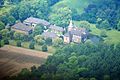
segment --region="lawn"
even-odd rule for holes
[[[104,37],[104,42],[110,44],[116,44],[120,43],[120,39],[119,34],[120,36],[120,31],[114,30],[104,30],[106,33],[107,37],[105,39]],[[103,32],[103,29],[99,29],[95,27],[97,26],[95,24],[91,24],[91,27],[90,28],[91,32],[90,33],[94,35],[100,36],[101,32],[102,30]],[[79,21],[74,21],[75,25],[79,25]]]
[[[85,8],[91,3],[94,1],[97,1],[95,0],[63,0],[59,2],[52,7],[55,8],[59,6],[64,6],[65,5],[69,7],[69,8],[76,9],[77,10],[79,14],[83,13]]]
[[[54,53],[56,50],[53,46],[48,46],[48,53]],[[29,46],[30,42],[22,42],[22,47],[25,48],[29,49]],[[41,45],[35,44],[35,50],[40,51],[42,51],[42,46]],[[16,46],[17,45],[17,41],[13,40],[9,40],[9,44],[13,46]]]
[[[104,38],[104,42],[110,44],[116,44],[120,43],[120,39],[119,34],[120,36],[120,31],[114,30],[105,30],[107,36],[108,37]],[[100,36],[102,30],[101,30],[97,28],[96,27],[95,25],[91,25],[91,29],[90,27],[91,31],[91,35],[92,34]]]

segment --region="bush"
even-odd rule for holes
[[[44,45],[43,44],[42,49],[43,52],[47,52],[48,51],[47,46],[48,45]]]
[[[4,39],[4,44],[9,44],[9,43],[8,39]]]
[[[30,49],[35,49],[34,45],[35,45],[32,41],[29,46]]]
[[[21,41],[18,41],[17,44],[18,47],[21,47]]]
[[[106,31],[101,31],[101,32],[100,36],[103,37],[107,37]]]
[[[51,38],[47,38],[45,41],[46,44],[48,45],[52,45],[52,39]]]

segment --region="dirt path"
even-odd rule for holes
[[[6,76],[14,75],[21,71],[22,68],[26,68],[30,69],[30,67],[34,66],[32,65],[38,66],[44,63],[46,59],[50,54],[51,56],[51,54],[43,52],[31,50],[30,49],[26,49],[12,46],[7,45],[1,48],[0,49],[0,79]]]

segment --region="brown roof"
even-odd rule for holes
[[[57,34],[56,34],[53,32],[45,32],[41,35],[44,37],[49,38],[57,38],[58,37]]]
[[[45,26],[47,26],[51,24],[47,21],[42,19],[32,17],[28,17],[30,18],[27,18],[24,22],[30,23],[41,24]]]
[[[62,32],[65,30],[63,28],[55,25],[50,25],[50,27],[49,28],[53,30],[56,30]]]
[[[29,31],[33,29],[29,26],[26,26],[26,25],[20,22],[18,23],[17,23],[11,27],[14,29],[20,30],[28,32]]]

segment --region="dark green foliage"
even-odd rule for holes
[[[43,44],[42,49],[43,52],[47,52],[48,51],[47,46],[48,45],[44,45]]]
[[[21,2],[23,0],[8,0],[10,4],[11,3],[13,4]]]
[[[46,40],[45,38],[45,43],[48,45],[52,45],[52,39],[51,38],[47,38]]]
[[[8,24],[11,25],[15,24],[16,20],[13,16],[9,16],[8,19]]]
[[[48,0],[50,6],[51,6],[60,1],[62,0]]]
[[[34,47],[35,43],[33,42],[32,41],[29,45],[30,50],[31,49],[32,49],[36,48]]]
[[[120,31],[120,20],[117,25],[117,30]]]
[[[34,30],[33,34],[35,35],[33,36],[38,35],[42,34],[44,30],[44,26],[40,25],[37,25]]]
[[[101,28],[112,28],[116,29],[117,24],[120,18],[119,12],[120,14],[120,7],[119,9],[120,5],[119,1],[115,0],[100,0],[95,2],[94,3],[89,5],[85,10],[85,11],[81,16],[81,20],[86,20],[93,23],[98,23],[96,24],[101,25]],[[101,21],[102,22],[97,22],[97,21],[100,17]]]
[[[100,36],[103,37],[107,37],[106,31],[101,31],[101,32]]]
[[[0,21],[0,30],[1,30],[5,28],[5,24],[4,23]]]
[[[0,0],[0,7],[4,5],[4,0]]]
[[[1,40],[0,39],[0,49],[2,46]]]
[[[8,39],[4,39],[4,44],[8,45],[9,44],[9,40]]]
[[[119,73],[120,67],[120,58],[119,60],[120,54],[119,55],[120,49],[120,45],[115,45],[117,46],[111,45],[109,45],[102,43],[96,45],[85,43],[87,44],[77,44],[67,45],[64,47],[60,49],[58,49],[54,55],[49,57],[44,65],[43,65],[37,69],[36,68],[32,69],[32,70],[31,74],[38,79],[42,79],[46,80],[50,79],[51,80],[79,80],[77,79],[82,80],[102,80],[119,80],[120,78],[119,76],[120,72]],[[22,76],[25,80],[27,78],[23,76]],[[30,80],[32,80],[33,77],[32,76]],[[37,73],[39,74],[34,74]]]
[[[21,47],[21,41],[17,41],[17,46],[20,47]]]

